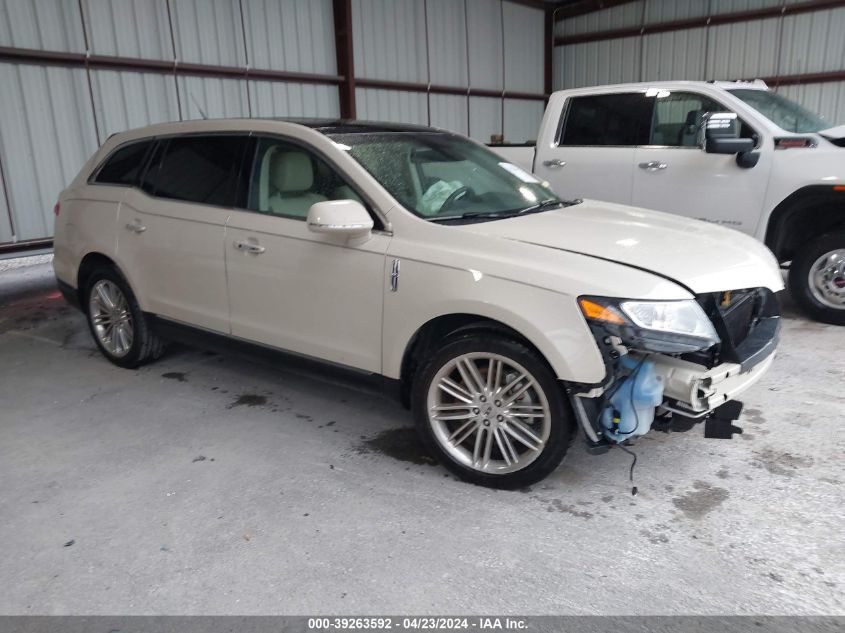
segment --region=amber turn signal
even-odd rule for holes
[[[583,313],[588,319],[617,324],[624,324],[625,320],[611,308],[604,306],[585,298],[581,298],[578,302]]]

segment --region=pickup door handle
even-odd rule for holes
[[[126,224],[126,229],[135,233],[140,234],[146,230],[146,226],[142,225],[137,219],[132,222]]]
[[[655,161],[645,162],[639,163],[639,167],[644,170],[652,172],[660,170],[664,170],[668,168],[668,164],[663,162]]]
[[[562,160],[558,159],[547,160],[543,161],[543,165],[549,168],[559,168],[565,166],[566,162]]]
[[[234,247],[241,251],[256,254],[260,254],[266,251],[265,247],[253,242],[242,240],[234,242]]]

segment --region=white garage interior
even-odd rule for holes
[[[0,143],[0,252],[49,248],[55,198],[97,146],[115,132],[152,123],[210,117],[296,117],[351,118],[432,125],[468,135],[483,142],[524,143],[534,140],[548,94],[555,89],[634,81],[758,78],[835,122],[845,120],[845,5],[831,0],[668,0],[544,2],[525,0],[1,0],[0,11]]]

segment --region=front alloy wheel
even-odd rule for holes
[[[415,381],[413,403],[418,429],[426,444],[445,466],[463,478],[484,485],[501,488],[511,488],[529,485],[545,477],[560,463],[570,443],[573,428],[570,415],[560,387],[546,363],[532,350],[520,343],[488,333],[476,333],[454,339],[437,352],[419,372]]]

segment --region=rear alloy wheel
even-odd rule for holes
[[[163,353],[164,345],[151,329],[127,283],[117,271],[111,268],[99,268],[88,277],[85,298],[85,306],[90,330],[100,350],[106,358],[116,365],[127,368],[133,368],[159,357]]]
[[[489,334],[471,334],[447,343],[418,374],[414,389],[414,410],[418,429],[426,444],[445,466],[463,478],[482,485],[500,488],[515,488],[535,483],[553,471],[564,457],[572,435],[571,419],[560,386],[546,364],[531,350],[520,343]]]
[[[817,320],[838,325],[845,325],[845,234],[828,234],[815,239],[803,247],[796,256],[790,269],[789,284],[792,296],[810,316]]]

